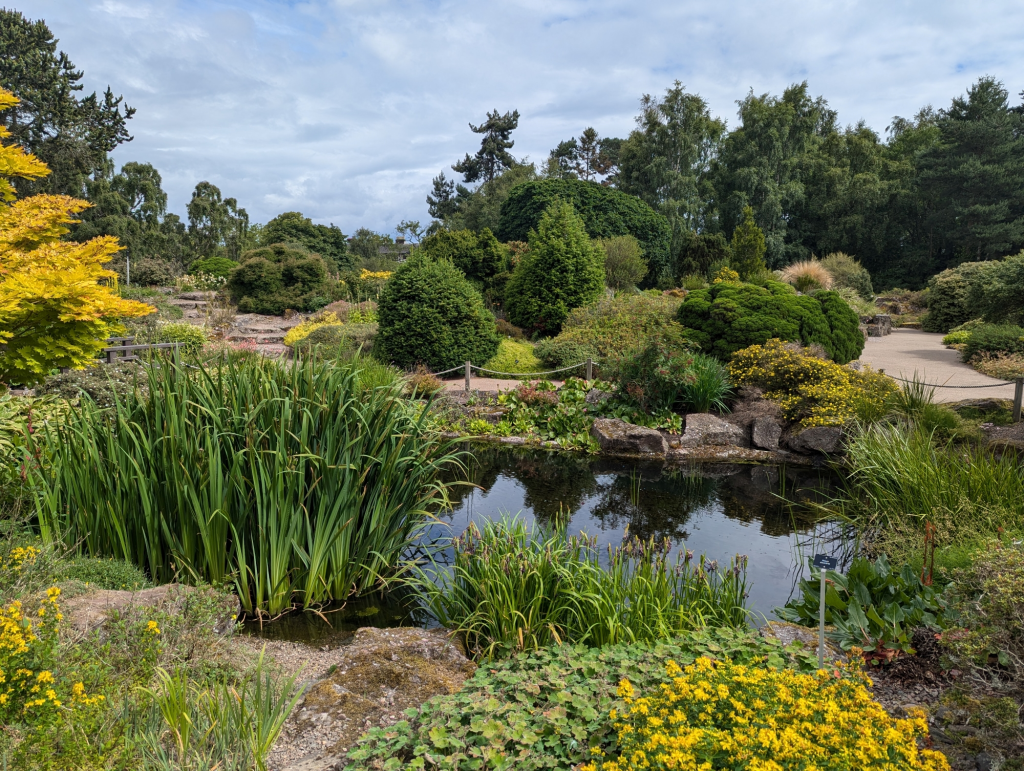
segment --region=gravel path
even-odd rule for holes
[[[893,376],[911,380],[916,375],[928,383],[950,386],[991,386],[972,388],[936,388],[934,400],[942,402],[954,402],[982,397],[1012,399],[1014,395],[1014,385],[999,385],[999,381],[977,372],[961,361],[959,352],[945,347],[941,342],[943,335],[907,329],[898,329],[884,337],[869,337],[860,361]]]
[[[473,390],[484,392],[500,392],[515,389],[525,381],[506,379],[485,378],[473,376],[471,380],[471,386]],[[457,380],[445,380],[445,390],[450,391],[463,392],[465,389],[465,382],[464,377]],[[562,381],[552,381],[558,387],[562,386]]]

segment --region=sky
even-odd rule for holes
[[[643,94],[661,94],[677,80],[707,100],[713,113],[736,125],[736,102],[750,92],[779,94],[790,84],[807,80],[812,94],[825,96],[844,125],[864,120],[882,135],[893,115],[911,116],[924,105],[946,106],[983,74],[1002,79],[1017,104],[1024,85],[1024,3],[1007,0],[883,0],[363,0],[5,0],[31,19],[44,19],[85,78],[86,93],[110,87],[138,112],[128,125],[135,139],[114,151],[115,162],[152,162],[162,175],[171,210],[183,215],[196,182],[208,180],[248,210],[252,222],[264,222],[283,211],[300,211],[318,223],[338,225],[348,235],[361,226],[390,233],[401,220],[430,221],[425,200],[433,177],[467,153],[478,150],[479,138],[469,130],[491,110],[520,112],[513,155],[541,163],[556,144],[592,125],[603,136],[628,136]]]

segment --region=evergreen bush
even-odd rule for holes
[[[837,293],[822,290],[811,296],[798,296],[790,286],[769,280],[764,287],[732,281],[719,281],[706,289],[691,291],[679,309],[677,319],[687,330],[687,335],[705,351],[725,362],[735,352],[756,344],[762,344],[773,338],[821,346],[835,362],[844,364],[860,356],[865,342],[859,328],[859,319]]]
[[[984,324],[970,331],[969,336],[964,345],[963,357],[966,362],[982,353],[999,354],[999,353],[1024,354],[1024,328],[1013,325]]]
[[[849,255],[841,252],[828,254],[821,262],[821,265],[831,274],[835,288],[849,288],[855,290],[863,300],[872,300],[874,292],[870,274],[859,262]]]
[[[491,359],[497,351],[499,342],[493,317],[484,307],[481,296],[470,284],[463,273],[448,260],[435,260],[424,254],[416,254],[397,269],[382,291],[378,305],[379,333],[375,342],[375,356],[405,369],[422,363],[434,371],[442,371],[458,366],[467,360],[479,365]]]
[[[537,230],[544,213],[556,200],[570,203],[583,220],[586,231],[592,238],[603,239],[621,235],[632,235],[640,242],[644,256],[649,264],[649,272],[645,284],[651,284],[663,271],[670,270],[670,253],[671,231],[667,219],[638,198],[594,182],[574,179],[549,179],[522,183],[513,188],[501,208],[501,219],[496,235],[502,241],[526,241],[531,230]]]
[[[922,320],[922,329],[929,332],[947,332],[954,327],[982,315],[972,305],[971,301],[973,288],[984,283],[998,263],[994,262],[971,262],[962,264],[955,268],[945,270],[933,277],[929,283],[928,311]]]
[[[204,274],[221,278],[225,278],[229,277],[231,273],[240,263],[224,257],[213,256],[197,260],[190,265],[189,274],[193,275]]]
[[[183,355],[192,356],[199,353],[207,342],[207,338],[203,328],[184,322],[166,324],[158,327],[154,336],[153,343],[179,343],[178,352]]]
[[[604,288],[604,253],[588,236],[582,219],[568,202],[554,202],[544,213],[536,231],[530,231],[530,249],[523,257],[507,286],[505,296],[509,322],[530,332],[557,334],[570,311],[598,299]]]
[[[990,264],[977,280],[972,282],[969,290],[968,303],[975,316],[982,316],[989,322],[1008,322],[1024,324],[1024,251],[1018,254]]]
[[[247,252],[242,255],[240,266],[231,273],[228,285],[233,300],[241,312],[280,315],[287,309],[299,311],[317,311],[334,299],[326,265],[321,257],[290,245],[275,244]]]

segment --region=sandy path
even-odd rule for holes
[[[928,383],[949,386],[985,386],[989,387],[956,388],[944,387],[935,389],[935,401],[952,402],[975,398],[989,397],[1012,399],[1014,395],[1014,385],[1000,385],[999,381],[977,372],[962,362],[958,351],[944,347],[941,342],[943,335],[907,329],[895,329],[892,334],[884,337],[870,337],[859,360],[892,376],[911,380],[916,376]]]

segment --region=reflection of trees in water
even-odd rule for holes
[[[835,486],[836,480],[829,474],[807,469],[793,469],[763,466],[747,466],[723,480],[720,496],[725,516],[743,522],[760,521],[762,533],[772,536],[788,535],[796,529],[805,531],[820,517],[806,504],[823,500]]]
[[[685,527],[693,511],[709,505],[716,496],[717,480],[697,474],[685,473],[678,470],[663,473],[660,469],[654,470],[637,468],[634,475],[622,473],[601,477],[598,486],[600,501],[591,512],[591,516],[600,521],[603,529],[623,528],[628,522],[632,534],[644,539],[653,537],[659,539],[685,540],[688,536]],[[637,495],[634,485],[638,480],[639,490]]]
[[[445,480],[456,484],[451,491],[452,506],[460,506],[471,494],[475,485],[485,492],[491,489],[502,475],[516,480],[524,489],[523,507],[532,509],[538,520],[547,521],[555,517],[561,509],[572,513],[581,508],[585,499],[597,489],[596,481],[590,467],[592,461],[585,456],[532,450],[517,450],[476,445],[471,450],[473,456],[463,459],[465,471],[453,473]]]

